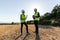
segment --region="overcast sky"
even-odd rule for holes
[[[40,15],[45,15],[43,14],[47,12],[51,12],[51,11],[55,5],[58,5],[56,4],[60,5],[60,1],[58,0],[0,0],[0,23],[3,22],[13,22],[11,21],[15,22],[19,22],[20,20],[20,18],[21,10],[24,9],[26,13],[27,16],[28,14],[27,20],[32,20],[32,15],[34,14],[34,10],[33,12],[34,8],[37,8],[38,10],[39,13],[40,11]]]

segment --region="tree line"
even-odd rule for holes
[[[60,25],[60,5],[55,5],[51,11],[52,12],[47,12],[42,16],[40,16],[40,20],[39,24],[46,25]],[[26,22],[29,24],[33,24],[34,23],[33,20],[31,20]]]

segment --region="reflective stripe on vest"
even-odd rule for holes
[[[38,16],[38,12],[34,14],[35,18],[34,20],[35,20],[39,21],[40,19],[40,17],[35,17]]]
[[[26,18],[26,16],[22,14],[21,18],[22,16],[21,23],[25,22]]]

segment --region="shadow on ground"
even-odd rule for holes
[[[21,33],[19,36],[14,39],[16,40],[23,35]]]
[[[17,37],[15,40],[18,40],[19,38],[21,38],[21,40],[41,40],[39,34],[34,33],[34,35],[32,35],[31,33],[27,34],[23,38],[20,37],[22,36],[22,34]],[[34,37],[35,39],[33,39]],[[33,37],[32,36],[33,36]],[[32,38],[31,37],[32,37]],[[31,38],[31,39],[30,38]]]
[[[52,26],[48,25],[38,25],[40,29],[41,28],[48,29],[52,29]]]
[[[36,37],[35,40],[41,40],[38,33],[37,35],[36,33]]]

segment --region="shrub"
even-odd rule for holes
[[[42,20],[40,24],[46,25],[50,25],[51,23],[51,21],[49,20],[43,20],[43,22]]]

